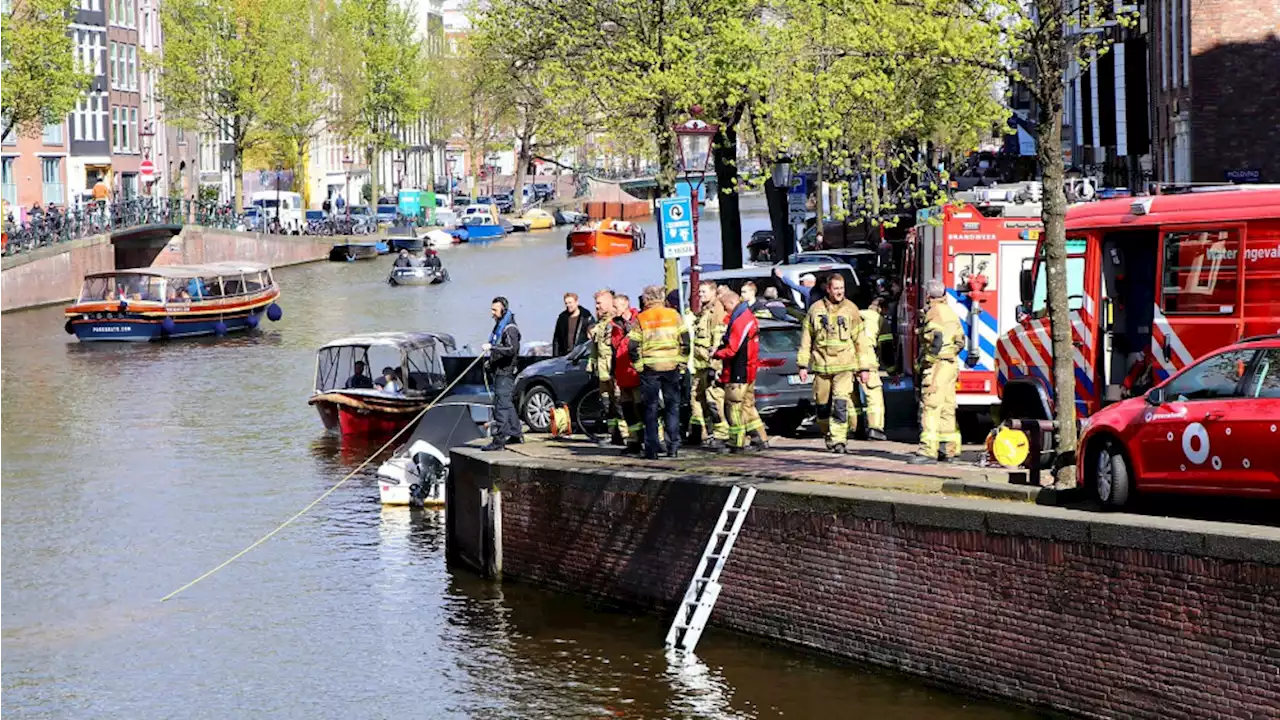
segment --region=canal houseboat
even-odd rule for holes
[[[644,247],[645,239],[643,231],[639,225],[628,221],[605,219],[594,225],[579,225],[570,231],[566,239],[567,250],[570,255],[584,255],[588,254],[609,255],[629,253]]]
[[[268,265],[249,262],[221,262],[198,265],[179,265],[111,271],[86,275],[78,300],[65,310],[65,330],[85,342],[102,341],[147,341],[205,335],[218,335],[256,328],[264,316],[273,321],[281,319],[282,311],[277,303],[280,293]]]
[[[326,429],[339,431],[345,437],[385,437],[393,434],[416,420],[420,412],[445,389],[447,382],[442,356],[455,351],[456,343],[452,336],[441,333],[419,332],[377,332],[334,340],[320,348],[317,357],[314,388],[309,404],[315,406]]]

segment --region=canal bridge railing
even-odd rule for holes
[[[133,198],[115,203],[94,203],[78,209],[50,209],[34,215],[25,223],[20,224],[5,218],[2,256],[16,256],[42,248],[103,234],[115,237],[144,229],[168,230],[176,234],[184,225],[191,224],[220,229],[235,229],[242,221],[229,205],[169,198]]]

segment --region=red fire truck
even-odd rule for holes
[[[1000,336],[1017,325],[1019,274],[1025,260],[1033,257],[1042,226],[1038,183],[979,188],[957,194],[955,203],[919,211],[915,228],[909,232],[903,260],[902,297],[898,310],[896,335],[901,366],[911,372],[917,353],[916,329],[926,309],[925,286],[930,280],[941,280],[946,288],[946,300],[959,317],[968,341],[960,356],[960,369],[957,389],[958,417],[963,427],[972,427],[979,417],[998,405],[996,346]]]
[[[1100,201],[1070,207],[1067,216],[1067,275],[1076,386],[1074,401],[1078,417],[1088,417],[1107,404],[1138,393],[1205,354],[1244,338],[1280,332],[1280,187],[1225,186],[1144,197]],[[1020,272],[1020,323],[1001,335],[995,349],[1002,419],[1040,423],[1034,447],[1049,448],[1053,437],[1046,423],[1054,417],[1051,341],[1046,306],[1043,246]]]

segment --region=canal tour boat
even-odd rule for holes
[[[644,248],[645,240],[643,229],[637,224],[621,220],[604,219],[595,225],[579,225],[569,232],[566,241],[567,248],[570,255],[584,255],[588,254],[607,255],[625,254]]]
[[[442,355],[456,351],[456,342],[452,336],[441,333],[419,332],[377,332],[334,340],[321,347],[317,356],[314,391],[308,403],[315,406],[326,429],[339,431],[345,437],[386,437],[406,427],[447,385]],[[386,382],[384,369],[390,373],[393,382]]]
[[[219,335],[256,328],[264,315],[273,322],[281,318],[282,310],[276,302],[280,294],[268,265],[250,262],[221,262],[199,265],[179,265],[119,270],[86,275],[77,301],[65,310],[65,330],[83,342],[106,341],[146,341],[205,335]]]

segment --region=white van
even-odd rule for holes
[[[251,197],[251,205],[258,207],[264,228],[269,228],[272,220],[278,216],[280,224],[285,233],[300,234],[304,223],[304,213],[302,196],[298,193],[293,192],[268,190],[254,193]]]

